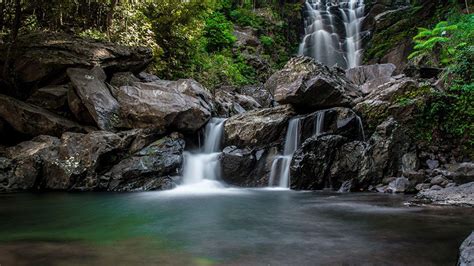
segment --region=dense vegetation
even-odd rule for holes
[[[156,59],[150,70],[164,78],[172,79],[188,77],[192,77],[212,88],[225,85],[241,85],[261,82],[267,78],[271,70],[280,66],[294,53],[300,27],[300,4],[293,4],[289,1],[249,0],[195,0],[187,1],[165,0],[150,1],[144,0],[84,0],[76,1],[54,0],[25,1],[21,0],[2,0],[0,4],[0,37],[4,42],[12,44],[19,34],[40,30],[69,32],[82,36],[102,40],[107,40],[126,45],[139,45],[152,47]],[[250,27],[260,42],[254,46],[236,45],[236,38],[233,34],[234,28]]]

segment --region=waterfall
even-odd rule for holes
[[[328,66],[338,65],[343,68],[351,68],[359,65],[362,53],[361,46],[361,26],[364,18],[365,6],[363,0],[306,0],[304,10],[304,24],[305,36],[299,48],[299,55],[304,55],[312,57],[318,61]]]
[[[292,158],[294,153],[300,145],[300,140],[301,118],[294,118],[290,120],[285,139],[285,142],[283,154],[277,156],[273,159],[270,176],[269,182],[269,186],[275,186],[275,182],[278,180],[277,186],[283,188],[289,188],[290,184],[290,166]]]
[[[314,133],[313,135],[317,135],[317,136],[322,134],[323,132],[324,134],[324,121],[326,110],[321,110],[323,111],[318,111],[316,114]]]
[[[217,118],[212,118],[206,126],[204,134],[204,142],[199,153],[195,154],[188,152],[184,153],[183,184],[186,186],[195,186],[195,188],[212,187],[222,186],[217,181],[220,177],[220,163],[219,159],[222,139],[223,135],[225,119]]]

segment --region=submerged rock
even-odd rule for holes
[[[225,145],[230,146],[234,145],[240,147],[247,147],[264,146],[280,140],[283,138],[285,128],[287,127],[287,122],[294,113],[293,109],[287,105],[272,108],[268,108],[249,112],[231,117],[225,122]]]
[[[317,62],[314,59],[306,57],[298,57],[290,60],[283,69],[272,75],[265,84],[265,88],[274,94],[276,101],[282,104],[292,104],[296,109],[315,110],[336,107],[350,107],[354,105],[354,101],[362,95],[353,83],[347,80],[343,72],[337,69],[332,69]]]

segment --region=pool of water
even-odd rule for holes
[[[474,228],[474,210],[470,208],[409,207],[405,203],[409,198],[399,195],[361,194],[345,194],[275,190],[217,189],[213,192],[195,194],[188,191],[117,194],[96,193],[76,194],[61,193],[43,194],[14,194],[0,195],[0,265],[128,265],[133,264],[180,265],[455,265],[459,245]]]

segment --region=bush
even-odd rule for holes
[[[207,40],[206,49],[209,52],[220,51],[224,49],[229,48],[236,42],[236,38],[233,34],[233,24],[229,21],[226,18],[223,14],[219,12],[214,12],[206,21],[206,25],[204,29],[204,36]]]

